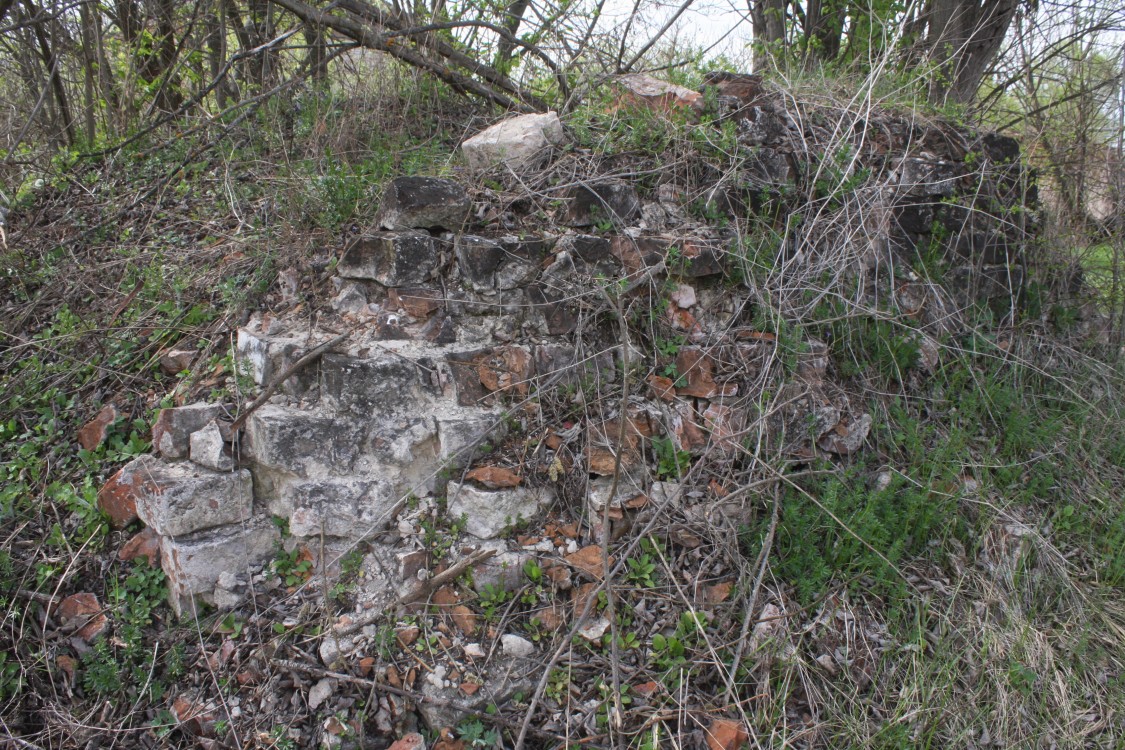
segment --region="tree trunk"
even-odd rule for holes
[[[83,2],[79,5],[84,75],[84,83],[85,103],[84,108],[86,131],[85,136],[87,144],[92,145],[96,139],[96,117],[97,101],[95,95],[95,72],[98,66],[95,44],[95,31],[93,27],[93,14],[87,4]]]
[[[993,63],[1018,8],[1017,0],[932,0],[927,43],[932,62],[937,63],[937,72],[931,79],[929,98],[931,103],[939,105],[947,101],[964,104],[973,100],[986,73]]]
[[[756,73],[769,67],[775,56],[784,52],[786,47],[786,29],[785,25],[788,0],[748,0],[748,7],[751,17],[754,40],[753,67]]]
[[[45,21],[34,23],[34,32],[42,61],[46,70],[67,145],[72,147],[76,142],[73,119],[59,68],[60,63],[52,48]],[[31,20],[41,13],[45,15],[45,10],[36,8],[31,0],[25,0],[25,8]]]

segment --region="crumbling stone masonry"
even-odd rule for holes
[[[476,567],[477,582],[504,580],[529,552],[503,537],[518,521],[536,518],[559,499],[559,451],[582,463],[589,508],[627,507],[631,497],[679,494],[676,485],[657,481],[650,463],[654,437],[685,451],[731,451],[749,441],[798,456],[847,455],[864,449],[873,421],[831,378],[831,357],[825,342],[805,340],[792,378],[783,385],[777,412],[759,420],[746,397],[775,357],[776,337],[754,329],[746,313],[747,288],[736,271],[745,252],[731,228],[690,218],[674,183],[643,195],[629,182],[592,177],[563,195],[563,207],[538,228],[499,229],[462,185],[446,179],[409,177],[391,181],[378,214],[380,227],[348,241],[336,264],[335,319],[311,331],[306,323],[257,315],[237,333],[238,363],[257,387],[268,386],[313,348],[350,329],[346,340],[294,375],[233,434],[231,407],[199,404],[163,410],[153,428],[154,455],[138,458],[113,477],[100,493],[100,503],[119,527],[139,518],[156,537],[177,613],[191,613],[195,600],[232,607],[280,545],[305,545],[329,568],[338,553],[365,539],[379,565],[366,605],[377,608],[416,586],[428,560],[401,514],[417,500],[444,496],[443,513],[466,533],[451,558],[488,548],[496,555]],[[898,254],[936,248],[952,261],[966,297],[1010,295],[1022,247],[1009,210],[1023,201],[1015,142],[994,136],[975,138],[892,119],[871,130],[874,146],[860,154],[884,208],[882,225],[868,228],[857,264],[875,267]],[[652,370],[628,402],[624,443],[619,443],[617,414],[552,428],[535,449],[546,470],[538,477],[464,473],[542,392],[564,388],[576,395],[620,379],[622,342],[609,332],[606,346],[591,351],[580,344],[589,306],[607,284],[627,295],[647,294],[655,279],[668,294],[656,313],[680,343],[662,356],[672,377]],[[799,125],[759,85],[720,91],[717,101],[735,121],[748,158],[744,170],[707,193],[712,206],[727,212],[751,212],[763,193],[790,185],[802,172]],[[900,307],[921,320],[946,318],[966,300],[934,299],[932,290],[906,278],[896,287]],[[500,134],[486,139],[496,156],[476,156],[479,169],[505,153]],[[936,367],[937,349],[923,339],[921,367]],[[623,471],[618,494],[608,497],[616,465]],[[650,351],[631,351],[631,363],[652,362]],[[558,142],[557,118],[542,148]],[[970,196],[983,196],[997,203],[987,210]],[[527,164],[541,159],[519,149]]]

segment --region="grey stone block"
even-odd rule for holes
[[[450,482],[447,489],[449,517],[454,520],[464,517],[468,533],[483,539],[494,538],[518,521],[532,519],[554,499],[550,488],[527,488],[523,487],[494,491],[482,490],[467,484]]]
[[[216,420],[212,420],[203,428],[191,434],[189,456],[192,462],[209,469],[222,472],[231,471],[234,467],[233,457],[229,445],[224,439],[220,426]]]
[[[285,488],[293,509],[289,517],[289,530],[294,537],[319,537],[322,533],[328,537],[358,539],[382,527],[390,518],[390,512],[399,498],[387,484],[363,479],[342,478],[307,482],[295,482]]]
[[[368,429],[362,424],[319,411],[307,411],[268,404],[253,413],[246,423],[245,448],[256,469],[278,470],[296,477],[317,478],[342,475],[351,472],[364,448]]]
[[[250,568],[261,565],[271,558],[280,539],[278,528],[267,518],[254,518],[244,524],[182,537],[167,537],[162,540],[162,566],[168,578],[169,599],[175,613],[180,616],[193,614],[193,599],[198,596],[213,605],[213,593],[221,575],[227,573],[242,577]]]
[[[426,408],[429,396],[424,388],[429,382],[417,366],[402,358],[389,356],[379,358],[361,359],[339,355],[325,355],[321,363],[322,395],[332,408],[368,418],[391,414],[414,413]]]
[[[479,290],[492,289],[496,284],[496,274],[505,255],[503,247],[498,243],[482,237],[463,235],[456,241],[455,250],[462,276],[469,281],[473,288]]]
[[[411,230],[398,232],[383,232],[358,237],[346,249],[337,267],[337,273],[345,278],[374,280],[388,287],[414,286],[423,284],[438,270],[441,263],[441,255],[438,242],[425,232]]]
[[[191,434],[203,428],[211,421],[222,415],[224,411],[222,405],[201,403],[180,407],[162,409],[159,413],[152,429],[153,446],[164,458],[177,459],[185,458],[189,455]]]
[[[460,467],[466,465],[478,454],[481,445],[492,440],[499,439],[505,431],[504,425],[499,421],[499,414],[478,409],[465,409],[453,407],[448,407],[441,412],[435,415],[439,445],[439,458],[443,465]]]
[[[610,222],[615,226],[629,226],[640,214],[641,205],[636,191],[630,183],[617,180],[611,180],[585,186],[578,186],[572,190],[570,196],[570,206],[565,222],[572,226],[591,226],[604,222]]]
[[[249,376],[256,385],[264,386],[270,383],[303,355],[307,347],[315,346],[317,342],[309,343],[306,337],[274,336],[242,328],[238,332],[236,342],[237,364],[240,373]],[[292,395],[300,395],[316,384],[316,371],[314,367],[307,367],[288,379],[283,386],[284,391]]]
[[[135,474],[144,483],[137,497],[137,514],[144,523],[163,536],[183,535],[245,520],[252,513],[253,485],[250,473],[244,469],[234,472],[214,472],[189,463],[170,463],[151,458],[133,469]]]

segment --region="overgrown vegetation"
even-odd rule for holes
[[[1091,95],[1116,75],[1098,50],[1065,43],[1055,86],[986,87],[989,122],[1007,125],[1002,109],[1018,106],[1027,162],[1042,165],[1060,194],[1046,203],[1045,242],[1021,234],[1023,278],[989,301],[956,298],[947,247],[975,212],[1030,231],[1024,181],[1009,195],[971,195],[929,205],[931,243],[900,252],[893,267],[856,275],[879,209],[878,169],[850,136],[877,132],[881,106],[900,112],[919,105],[918,128],[972,112],[933,94],[963,82],[883,68],[896,45],[860,54],[889,20],[873,10],[870,26],[838,25],[834,42],[807,19],[760,44],[793,98],[790,115],[823,150],[797,155],[793,177],[782,184],[748,180],[729,193],[713,189],[744,173],[756,156],[710,92],[699,116],[617,107],[616,97],[572,72],[550,76],[497,43],[490,91],[524,105],[547,100],[566,106],[573,144],[550,172],[488,178],[488,196],[503,210],[546,218],[560,209],[554,189],[588,173],[629,177],[647,198],[674,181],[685,216],[728,233],[730,261],[718,286],[746,300],[731,321],[764,356],[717,365],[770,430],[745,428],[724,451],[656,433],[638,450],[656,481],[687,488],[722,510],[698,518],[666,506],[655,530],[641,503],[634,530],[608,544],[619,568],[612,586],[589,599],[588,618],[605,629],[571,634],[556,620],[576,611],[560,574],[534,558],[521,567],[517,586],[459,584],[473,616],[498,632],[517,632],[546,651],[571,636],[568,658],[544,671],[541,695],[520,695],[462,723],[445,741],[473,748],[515,744],[523,717],[562,717],[600,744],[644,748],[683,746],[716,714],[737,718],[763,747],[1118,747],[1124,742],[1125,558],[1125,405],[1120,344],[1125,325],[1120,226],[1087,210],[1091,191],[1120,211],[1119,196],[1069,183],[1074,155],[1061,147],[1073,131],[1105,159],[1104,188],[1116,172],[1105,100]],[[62,749],[113,737],[120,743],[192,747],[197,733],[224,746],[296,747],[331,719],[301,706],[285,721],[230,712],[241,691],[282,689],[272,654],[310,654],[332,634],[316,596],[314,552],[283,545],[260,585],[303,604],[173,621],[161,570],[112,557],[135,529],[114,530],[96,503],[97,491],[122,462],[146,452],[155,409],[191,401],[244,399],[228,336],[248,310],[322,307],[341,238],[369,227],[383,182],[400,174],[462,175],[453,144],[496,114],[454,95],[466,86],[433,80],[380,58],[343,57],[309,80],[271,46],[211,94],[194,49],[183,66],[155,64],[164,33],[147,32],[111,63],[136,67],[102,91],[90,123],[65,126],[61,100],[37,113],[37,141],[9,144],[0,176],[9,213],[0,284],[0,517],[7,531],[0,553],[0,716],[6,740]],[[631,280],[598,278],[579,290],[588,353],[614,352],[620,314],[641,357],[629,374],[636,389],[655,375],[682,389],[693,375],[676,364],[692,333],[669,322],[676,285],[690,279],[690,258],[677,244],[664,249],[665,276],[640,295],[622,295]],[[831,456],[816,444],[826,432],[815,414],[784,422],[814,344],[823,344],[828,377],[873,426],[859,453]],[[626,394],[622,368],[534,394],[539,433],[600,418],[613,428]],[[389,665],[402,677],[448,649],[437,611],[382,625],[367,664],[346,665],[358,681]],[[59,628],[57,608],[66,595],[93,592],[109,622],[107,632],[82,646]],[[374,692],[356,693],[337,737],[384,733]],[[569,454],[540,473],[582,508],[590,479]],[[432,561],[449,557],[465,523],[420,522],[423,544]],[[324,596],[344,611],[362,577],[362,555],[351,555]],[[79,451],[74,435],[106,403],[118,410],[103,442]],[[10,49],[39,22],[58,45],[75,19],[33,20],[11,11],[21,27],[0,32]],[[161,360],[173,348],[191,352],[187,368],[170,370]],[[594,52],[628,62],[627,50],[595,37]],[[1082,105],[1052,121],[1042,99]],[[907,294],[946,305],[928,320]],[[532,444],[532,429],[514,419],[520,451]],[[704,68],[682,67],[679,82],[699,85]],[[601,215],[590,231],[609,236],[617,227]],[[521,41],[544,47],[548,34],[539,27]],[[328,54],[322,28],[307,46]],[[270,38],[237,40],[247,54]],[[23,99],[8,91],[10,124]],[[305,695],[291,672],[283,689]]]

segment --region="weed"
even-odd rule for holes
[[[307,553],[296,547],[292,551],[287,551],[279,544],[276,550],[275,556],[270,565],[272,572],[280,578],[286,587],[293,587],[301,585],[311,577],[313,570],[313,563],[311,557]]]
[[[0,702],[15,697],[21,692],[23,685],[23,674],[20,665],[14,660],[9,661],[9,653],[5,651],[0,651]]]
[[[691,466],[692,456],[690,451],[681,450],[677,448],[671,438],[665,437],[652,437],[651,442],[657,462],[657,478],[663,480],[678,479],[684,475]]]
[[[458,738],[471,748],[489,748],[497,746],[500,740],[499,733],[494,729],[487,729],[480,719],[469,719],[458,725],[457,730]]]
[[[479,604],[486,619],[493,622],[497,617],[500,610],[510,599],[510,595],[508,591],[498,585],[492,584],[487,584],[479,591]]]
[[[627,569],[625,576],[625,581],[630,584],[639,588],[650,589],[656,586],[655,575],[657,564],[652,555],[646,552],[637,557],[626,559]]]

